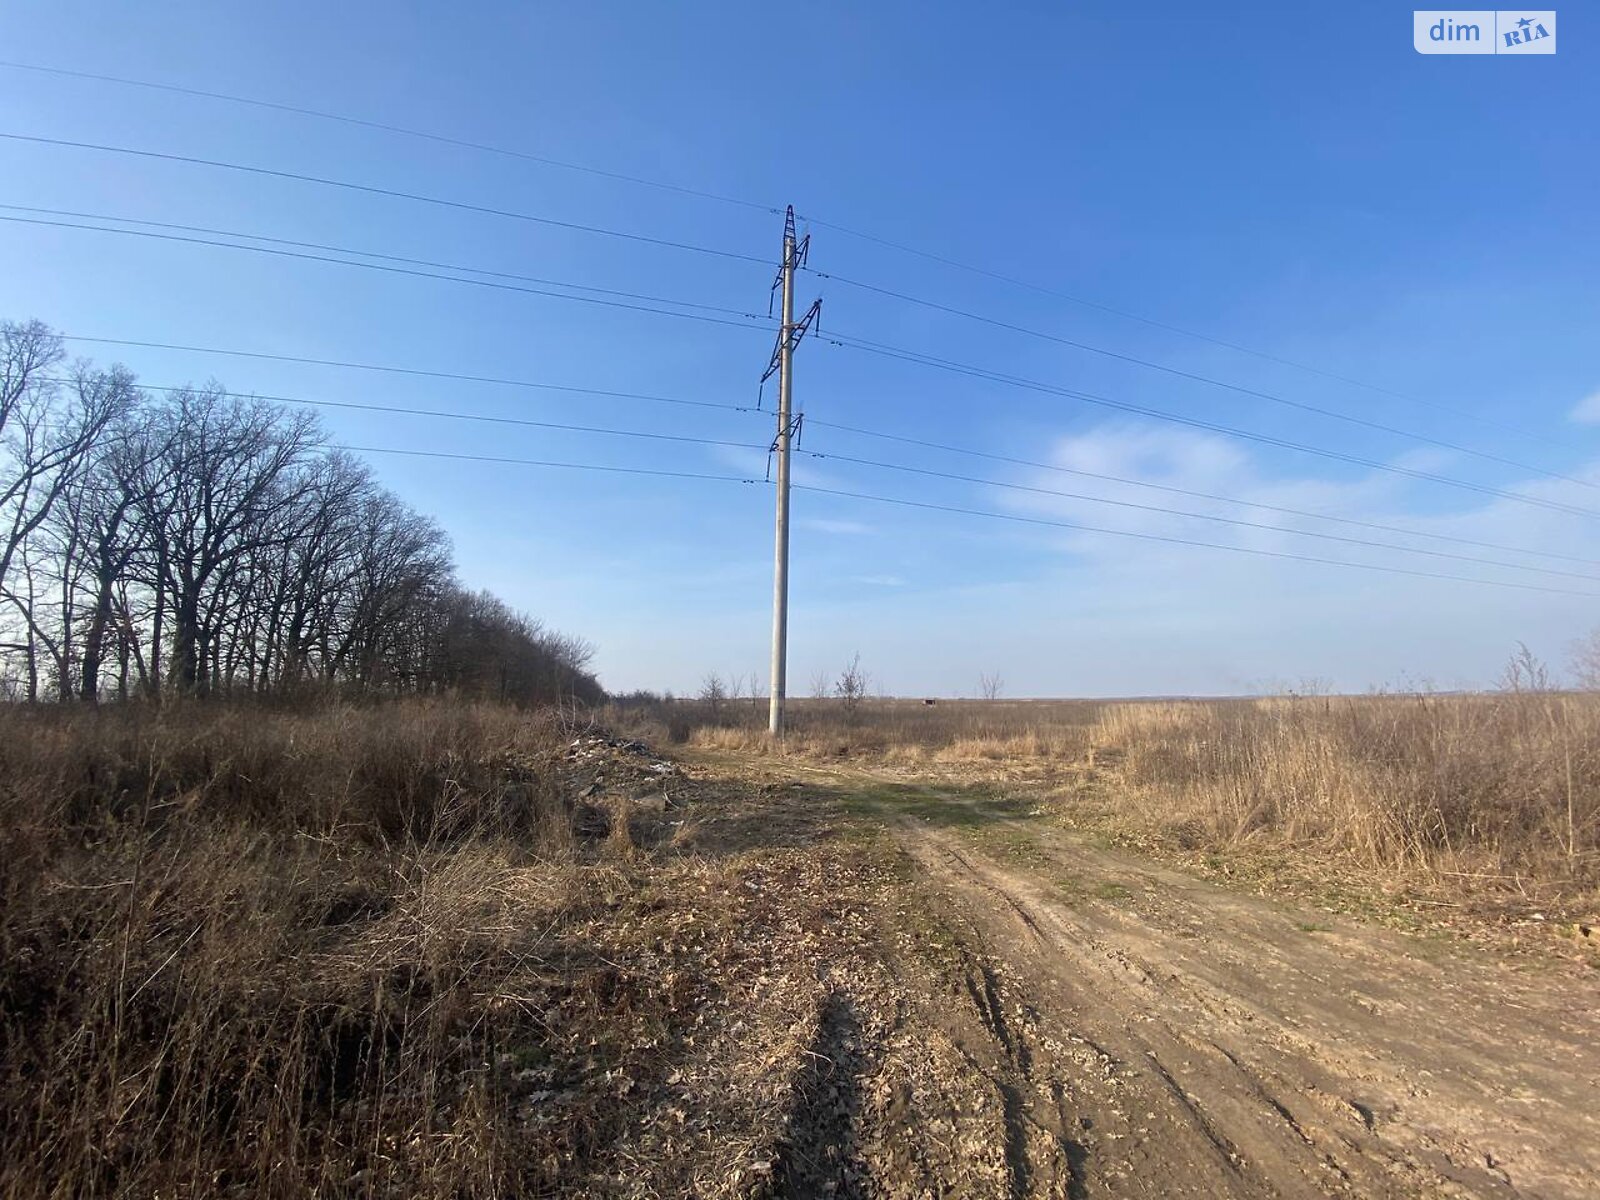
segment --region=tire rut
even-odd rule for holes
[[[1568,1113],[1568,1136],[1589,1136],[1560,1166],[1547,1161],[1560,1138],[1525,1117],[1506,1129],[1518,1095],[1506,1082],[1520,1073],[1546,1083],[1545,1065],[1511,1062],[1492,1044],[1456,1048],[1461,1075],[1444,1068],[1450,1055],[1418,1056],[1418,1045],[1448,1045],[1445,1027],[1424,1021],[1388,1027],[1372,1009],[1399,1014],[1425,1012],[1425,997],[1406,994],[1405,958],[1369,945],[1359,957],[1394,969],[1399,977],[1372,984],[1382,1003],[1358,1003],[1360,980],[1335,988],[1338,963],[1312,942],[1313,960],[1295,963],[1290,949],[1263,939],[1277,928],[1262,905],[1239,924],[1260,926],[1235,947],[1225,947],[1236,898],[1216,905],[1215,926],[1192,938],[1113,905],[1069,906],[1027,873],[1000,865],[944,829],[907,818],[891,825],[904,848],[995,943],[1043,1012],[1039,1023],[1075,1031],[1126,1065],[1117,1097],[1094,1096],[1095,1114],[1080,1114],[1133,1146],[1123,1159],[1151,1171],[1150,1142],[1163,1140],[1168,1160],[1188,1160],[1189,1180],[1173,1180],[1169,1194],[1581,1196],[1600,1186],[1593,1146],[1597,1123],[1580,1108]],[[1136,1195],[1141,1188],[1102,1154],[1073,1158],[1069,1125],[1057,1094],[1052,1100],[1067,1180],[1076,1188]],[[968,975],[969,999],[1004,1054],[1013,1054],[1018,1032],[997,1003],[997,975]],[[1053,1056],[1034,1073],[1011,1061],[1032,1094],[1051,1097],[1050,1074],[1072,1068]],[[1284,960],[1282,991],[1257,996],[1248,987]],[[1205,919],[1206,885],[1192,884],[1182,898]],[[1477,1073],[1477,1064],[1498,1054],[1496,1073]],[[1259,972],[1247,960],[1252,950],[1264,956]]]

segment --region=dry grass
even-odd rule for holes
[[[26,1197],[250,1196],[422,1197],[759,1195],[791,1116],[829,965],[871,933],[850,895],[872,872],[813,848],[816,819],[781,793],[718,792],[588,734],[574,742],[557,724],[493,706],[421,701],[357,707],[333,703],[307,711],[221,704],[104,710],[0,709],[0,821],[8,850],[0,870],[0,1195]],[[812,934],[849,917],[854,939]],[[686,809],[650,806],[667,788]]]
[[[9,709],[0,714],[0,812],[6,844],[0,978],[0,1190],[9,1195],[125,1195],[361,1193],[368,1180],[409,1179],[424,1193],[442,1181],[484,1185],[506,1170],[483,1061],[508,1027],[481,995],[514,973],[528,949],[525,922],[570,906],[572,849],[546,767],[551,739],[510,714],[485,708],[411,706],[293,714],[246,708],[127,708],[101,713]],[[530,871],[527,845],[550,857],[547,869]]]
[[[556,1194],[725,1194],[737,1159],[781,1121],[788,1065],[764,1073],[737,1055],[784,1043],[799,1007],[785,999],[765,1024],[746,1017],[733,1049],[717,1039],[734,1000],[785,980],[816,989],[814,963],[777,973],[754,891],[743,885],[745,864],[692,854],[650,864],[629,840],[625,810],[606,839],[576,836],[570,798],[598,771],[617,779],[616,764],[569,762],[561,731],[505,708],[418,702],[297,712],[217,705],[75,711],[0,708],[0,957],[0,1195],[49,1197],[242,1196],[491,1196]],[[699,1080],[710,1097],[664,1115],[660,1090]],[[713,1140],[689,1125],[720,1120],[742,1134]],[[728,1077],[701,1057],[718,1052]]]
[[[1402,695],[1158,701],[867,701],[850,721],[832,701],[799,701],[792,705],[791,734],[780,748],[771,743],[757,719],[738,711],[713,724],[691,702],[654,715],[658,724],[678,723],[681,741],[716,750],[823,757],[857,757],[902,769],[1066,782],[1075,800],[1118,828],[1147,833],[1186,849],[1271,845],[1332,857],[1367,871],[1500,880],[1513,888],[1531,880],[1582,891],[1600,878],[1600,694],[1525,692],[1474,695]]]
[[[1275,840],[1330,853],[1376,869],[1460,873],[1593,884],[1600,854],[1600,696],[1549,693],[1275,699],[1229,703],[1114,706],[1101,719],[1095,743],[1121,783],[1115,797],[1123,819],[1169,830],[1197,845]]]

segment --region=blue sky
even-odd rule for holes
[[[800,492],[795,495],[791,691],[859,653],[878,685],[896,694],[972,694],[981,671],[1000,672],[1012,696],[1244,692],[1315,676],[1345,689],[1424,680],[1445,686],[1490,682],[1518,638],[1554,660],[1600,620],[1600,519],[1524,501],[1600,511],[1599,28],[1587,8],[1560,9],[1559,54],[1537,58],[1417,56],[1409,11],[1392,4],[1226,6],[699,5],[9,4],[0,18],[0,58],[227,92],[437,133],[753,202],[732,204],[351,125],[169,93],[0,67],[0,132],[119,145],[319,175],[776,259],[782,219],[761,206],[795,205],[814,238],[800,302],[824,296],[822,330],[1508,493],[1496,496],[812,341],[798,355],[796,397],[809,419],[804,449],[1577,573],[1574,579],[799,456],[800,484],[1161,536],[1563,589],[1578,596],[1419,578]],[[0,221],[0,312],[84,335],[258,351],[748,405],[772,345],[768,332],[246,252]],[[766,487],[372,454],[382,479],[451,532],[464,579],[597,644],[605,683],[691,691],[706,671],[767,676],[772,498]],[[0,139],[0,203],[234,230],[638,292],[763,314],[773,267],[452,209],[189,165]],[[76,343],[158,385],[216,378],[237,391],[460,411],[765,444],[769,416],[286,363]],[[762,477],[763,452],[328,409],[330,439],[349,444]],[[840,281],[851,279],[1510,460],[1498,463],[886,297]],[[1018,459],[1512,548],[1498,551],[1324,522],[845,433],[832,422]],[[1051,289],[1032,291],[847,233],[863,232]],[[1378,386],[1358,387],[1259,354]],[[1162,325],[1249,347],[1248,355]]]

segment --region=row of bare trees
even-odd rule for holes
[[[142,389],[125,368],[68,363],[60,337],[39,323],[0,323],[0,687],[16,698],[95,701],[107,695],[286,690],[318,683],[397,691],[455,689],[521,702],[601,698],[598,685],[586,669],[593,650],[580,640],[551,633],[490,595],[466,592],[456,580],[448,540],[440,528],[380,486],[359,460],[325,447],[314,419],[213,385],[165,392]]]

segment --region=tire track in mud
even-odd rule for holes
[[[999,865],[946,829],[904,815],[890,823],[899,843],[1018,971],[1048,1022],[1085,1034],[1124,1065],[1120,1097],[1092,1099],[1106,1128],[1123,1114],[1142,1113],[1116,1141],[1133,1143],[1123,1158],[1141,1179],[1100,1155],[1075,1162],[1076,1187],[1102,1193],[1149,1194],[1575,1196],[1600,1194],[1596,1106],[1526,1104],[1529,1081],[1564,1091],[1545,1065],[1520,1063],[1491,1032],[1474,1027],[1453,1032],[1480,1036],[1485,1044],[1457,1048],[1453,1072],[1448,1035],[1437,1019],[1395,1029],[1323,981],[1339,977],[1337,959],[1283,972],[1302,981],[1286,998],[1243,994],[1227,985],[1253,980],[1246,957],[1254,949],[1279,962],[1286,954],[1251,929],[1213,965],[1193,960],[1227,935],[1231,908],[1250,903],[1231,896],[1212,913],[1215,927],[1171,953],[1182,935],[1112,907],[1066,905],[1030,874]],[[1408,958],[1368,946],[1354,961],[1369,974],[1376,963],[1398,974],[1371,989],[1406,997],[1394,1014],[1428,1013],[1427,995],[1406,996]],[[1478,1061],[1498,1053],[1504,1077],[1524,1076],[1521,1091],[1473,1072]],[[1561,1048],[1600,1068],[1592,1041]],[[995,1011],[991,995],[973,982],[971,999],[978,1011]],[[1184,889],[1183,902],[1205,910],[1205,884]],[[1537,1128],[1553,1116],[1563,1118],[1564,1131]],[[993,1034],[1003,1045],[1015,1032],[998,1024]],[[1569,1085],[1564,1097],[1574,1099],[1586,1089]],[[1570,1017],[1543,1027],[1570,1029]],[[1065,1069],[1053,1060],[1039,1074]],[[1261,929],[1276,928],[1256,913]]]

